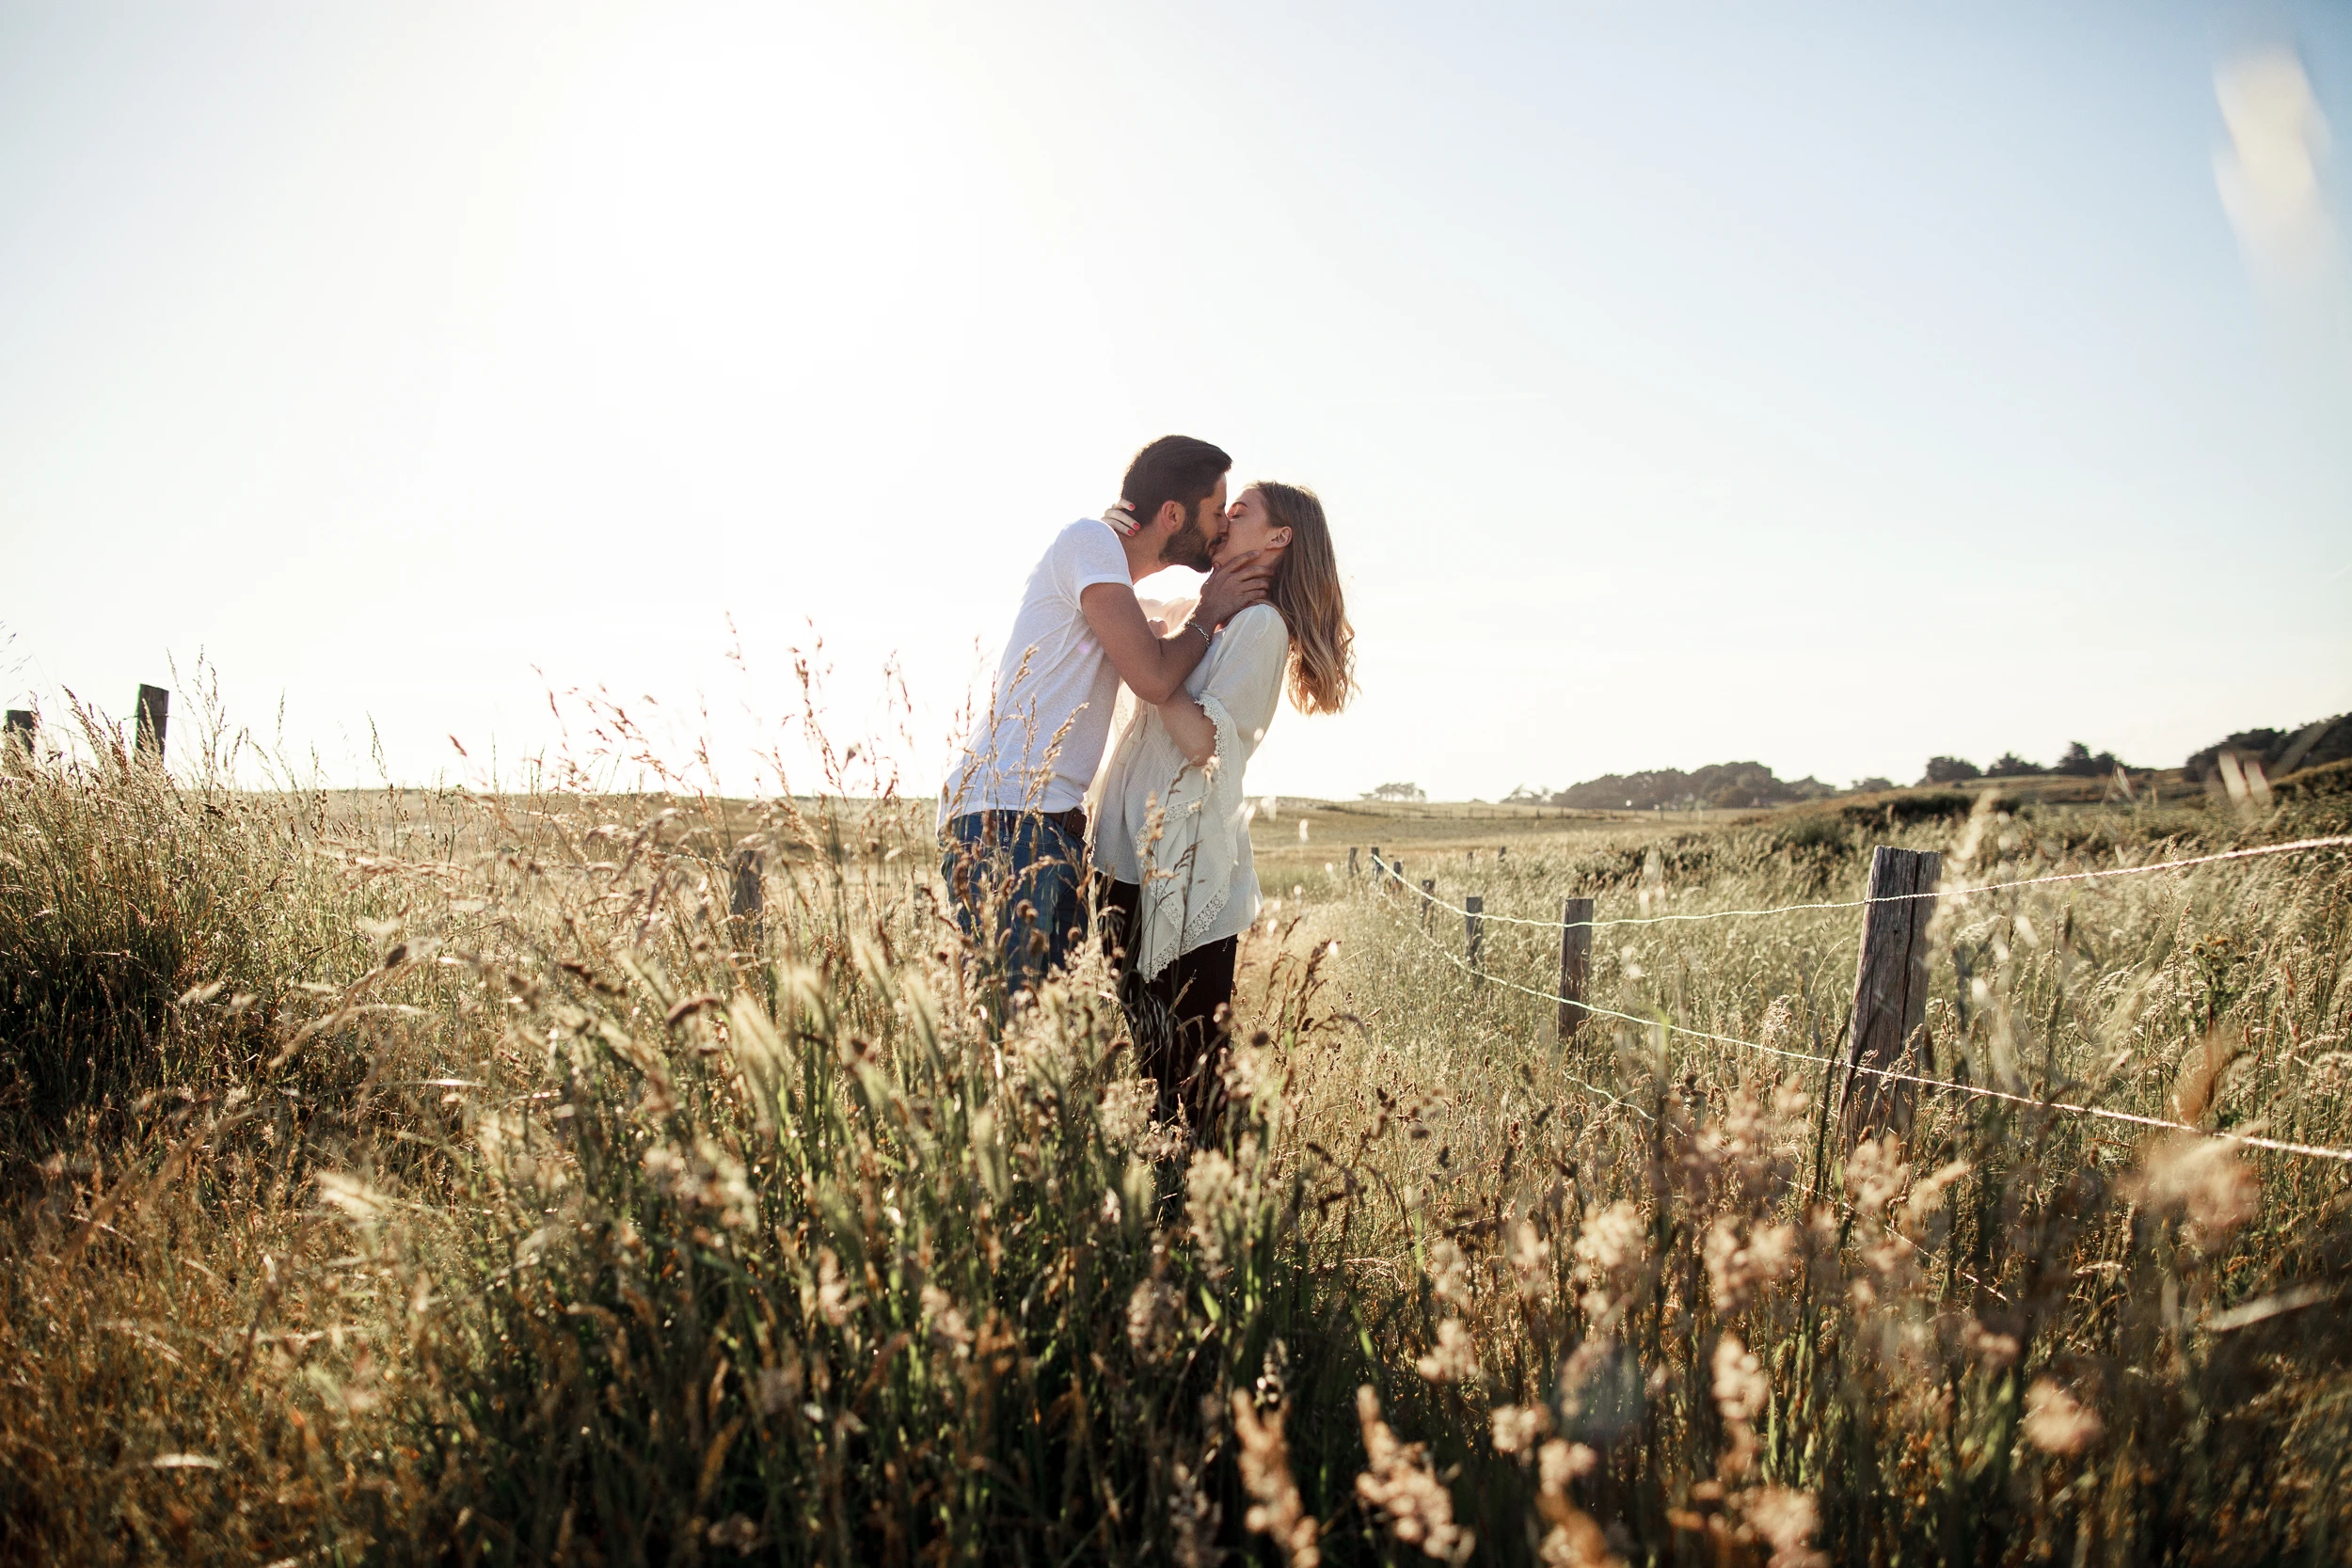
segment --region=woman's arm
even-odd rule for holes
[[[1164,727],[1180,751],[1193,766],[1203,766],[1216,754],[1216,727],[1200,704],[1181,689],[1175,696],[1156,706]]]
[[[1202,690],[1216,697],[1242,733],[1238,738],[1246,757],[1270,721],[1279,699],[1289,642],[1280,616],[1268,606],[1244,611],[1230,624]],[[1156,706],[1165,729],[1190,764],[1204,767],[1216,752],[1216,727],[1200,703],[1181,689]]]

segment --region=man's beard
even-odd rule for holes
[[[1162,549],[1161,565],[1182,566],[1200,572],[1212,571],[1216,542],[1207,530],[1202,517],[1198,510],[1185,528],[1170,537]]]

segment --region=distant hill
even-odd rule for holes
[[[2236,733],[2189,756],[2183,769],[2191,782],[2201,782],[2214,771],[2219,754],[2225,750],[2235,753],[2241,761],[2259,761],[2266,777],[2276,779],[2297,770],[2352,758],[2352,714],[2342,714],[2312,721],[2293,732],[2266,728]]]
[[[1537,800],[1546,804],[1586,809],[1688,809],[1695,807],[1728,809],[1768,806],[1825,798],[1839,793],[1835,787],[1811,777],[1785,782],[1760,762],[1741,761],[1706,766],[1689,772],[1672,768],[1603,776],[1553,793],[1521,792],[1515,798]]]

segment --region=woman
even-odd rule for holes
[[[1243,610],[1212,635],[1210,649],[1175,698],[1137,709],[1120,735],[1100,781],[1093,863],[1112,879],[1105,904],[1106,941],[1123,963],[1123,983],[1145,1076],[1156,1079],[1161,1120],[1184,1112],[1198,1139],[1212,1137],[1223,1105],[1221,1071],[1239,937],[1260,913],[1245,784],[1247,764],[1268,730],[1285,683],[1302,714],[1339,713],[1352,691],[1352,641],[1325,512],[1311,490],[1263,482],[1243,491],[1229,509],[1216,563],[1255,553],[1275,559],[1267,602]]]

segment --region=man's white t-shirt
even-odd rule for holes
[[[1028,579],[995,679],[992,704],[944,784],[941,820],[984,810],[1063,812],[1081,804],[1104,752],[1120,680],[1083,614],[1079,598],[1087,587],[1103,582],[1133,586],[1122,542],[1108,525],[1089,517],[1070,524],[1055,538]]]

